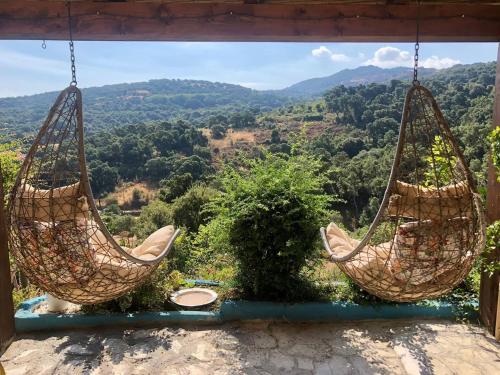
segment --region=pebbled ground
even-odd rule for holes
[[[391,321],[344,322],[315,324],[277,323],[265,322],[224,324],[216,326],[190,326],[153,329],[58,332],[20,336],[0,359],[8,375],[33,374],[122,374],[126,375],[143,374],[201,375],[210,374],[387,374],[483,374],[487,375],[500,374],[500,345],[480,327],[446,321]]]

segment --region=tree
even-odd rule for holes
[[[159,157],[148,160],[145,165],[145,177],[151,180],[151,181],[158,182],[163,179],[169,176],[171,172],[172,165],[166,157]]]
[[[383,146],[383,142],[385,134],[391,130],[397,132],[399,127],[399,123],[392,118],[387,117],[383,118],[377,119],[367,126],[367,131],[373,142],[377,146]]]
[[[277,129],[273,129],[271,133],[271,143],[276,144],[280,143],[281,141],[279,131]]]
[[[204,206],[212,200],[219,193],[210,187],[199,185],[191,188],[183,195],[175,200],[172,206],[172,213],[174,222],[177,227],[184,227],[191,232],[196,232],[201,224],[205,224],[210,216],[208,211],[204,210]]]
[[[215,125],[211,127],[211,132],[213,140],[214,139],[222,139],[225,137],[227,130],[224,126],[220,125]]]
[[[106,163],[98,160],[94,160],[89,164],[90,178],[90,182],[94,196],[96,196],[98,199],[109,193],[113,192],[118,182],[118,178],[119,178],[117,170]]]
[[[189,173],[179,175],[175,175],[168,179],[163,180],[160,182],[161,188],[159,194],[159,199],[166,203],[170,203],[176,198],[182,195],[192,186],[193,182],[193,176]]]

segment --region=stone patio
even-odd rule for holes
[[[446,321],[375,321],[314,324],[297,324],[260,322],[256,323],[237,323],[212,326],[192,326],[129,330],[55,332],[50,334],[21,335],[0,359],[8,375],[33,374],[39,375],[48,374],[170,374],[174,375],[205,374],[430,374],[500,374],[500,345],[480,327]]]

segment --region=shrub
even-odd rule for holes
[[[497,171],[498,179],[500,182],[500,126],[496,126],[496,128],[492,131],[488,137],[488,140],[491,144],[491,152],[493,165],[494,165]]]
[[[212,209],[217,215],[215,219],[222,228],[226,228],[230,252],[236,257],[238,268],[236,279],[248,297],[271,299],[287,299],[292,295],[294,287],[302,282],[300,272],[308,260],[317,255],[318,230],[323,221],[327,217],[326,208],[330,198],[323,193],[321,187],[324,181],[318,172],[321,165],[310,156],[293,156],[289,158],[266,153],[262,160],[247,160],[247,169],[241,170],[227,167],[220,180],[224,193],[215,199],[211,205]]]
[[[103,310],[107,311],[124,312],[164,310],[168,302],[169,295],[181,286],[185,284],[182,275],[179,271],[172,271],[168,261],[164,261],[159,267],[145,282],[135,289],[122,296],[108,302],[95,305],[84,305],[82,308],[83,311],[89,313]]]
[[[172,213],[174,224],[178,227],[185,227],[188,231],[193,232],[198,230],[199,226],[207,221],[209,214],[202,208],[217,195],[217,191],[207,186],[200,185],[193,187],[182,196],[176,199],[172,205]]]
[[[156,200],[143,208],[140,215],[137,219],[133,229],[133,231],[140,240],[145,238],[155,231],[165,226],[172,224],[172,211],[170,206],[162,201]]]
[[[184,194],[192,185],[193,179],[190,173],[186,173],[181,175],[176,175],[169,179],[162,180],[160,183],[161,187],[159,194],[159,199],[167,203],[169,203],[176,198]]]

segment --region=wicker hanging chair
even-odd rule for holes
[[[109,232],[100,217],[93,198],[87,173],[84,148],[81,91],[74,85],[70,85],[58,97],[25,159],[12,192],[10,205],[8,209],[10,225],[9,241],[11,250],[19,267],[32,283],[56,297],[66,301],[83,304],[93,304],[113,299],[138,286],[156,269],[169,252],[179,231],[172,226],[164,227],[154,233],[135,249],[121,248]]]
[[[484,246],[485,238],[484,213],[473,179],[447,123],[430,91],[416,82],[409,90],[406,96],[396,153],[387,188],[377,215],[364,238],[360,241],[351,238],[333,223],[320,230],[324,246],[333,262],[364,290],[386,300],[405,302],[437,297],[449,291],[464,279]]]

